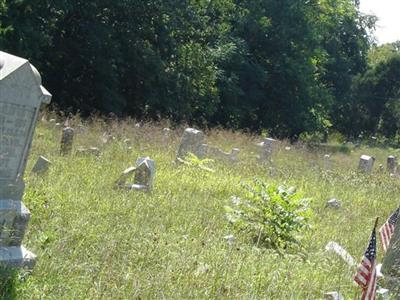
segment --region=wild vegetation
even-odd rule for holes
[[[372,41],[368,34],[374,26],[374,17],[361,14],[354,0],[279,0],[192,0],[178,1],[174,0],[80,1],[68,1],[0,0],[0,49],[28,58],[42,73],[45,85],[54,94],[53,105],[65,111],[79,112],[87,116],[94,111],[147,119],[167,118],[179,122],[184,121],[202,126],[220,126],[256,131],[267,130],[275,136],[296,139],[303,132],[312,133],[335,129],[345,134],[357,135],[363,130],[373,133],[368,126],[352,127],[355,114],[363,111],[352,92],[352,80],[367,70],[367,53]]]
[[[388,154],[396,154],[398,150],[367,147],[356,148],[350,144],[343,145],[349,152],[333,152],[331,171],[323,168],[323,151],[310,150],[303,144],[289,146],[283,141],[273,154],[273,162],[260,163],[255,157],[258,148],[254,145],[260,137],[245,133],[216,129],[207,131],[207,142],[227,150],[233,147],[241,148],[240,159],[235,165],[218,161],[206,165],[215,172],[192,165],[174,163],[182,127],[174,128],[168,147],[162,143],[162,128],[168,124],[145,123],[139,128],[132,119],[124,121],[95,119],[81,127],[79,117],[70,122],[77,129],[74,150],[81,146],[98,146],[102,152],[100,157],[76,154],[64,157],[59,155],[60,128],[49,122],[39,121],[36,131],[25,177],[26,185],[24,201],[32,214],[29,231],[24,240],[25,245],[39,256],[32,275],[19,274],[10,281],[0,283],[2,297],[20,299],[202,299],[206,298],[231,299],[320,299],[325,291],[339,290],[346,298],[353,298],[359,290],[352,281],[355,270],[349,267],[340,259],[324,250],[329,241],[337,241],[358,260],[363,254],[376,216],[381,216],[380,225],[397,205],[400,188],[399,181],[375,169],[372,175],[360,174],[356,170],[360,153],[374,154],[378,163],[384,163]],[[296,188],[297,197],[306,199],[311,213],[307,221],[308,228],[302,228],[295,236],[301,238],[300,248],[295,251],[277,251],[267,243],[257,243],[252,236],[241,230],[236,231],[226,216],[226,206],[232,206],[232,195],[244,199],[252,199],[242,184],[251,184],[256,177],[271,187],[283,186]],[[127,191],[114,188],[116,179],[123,170],[134,163],[138,156],[149,156],[156,161],[157,167],[154,190],[150,193]],[[48,173],[40,177],[29,173],[38,155],[44,155],[53,161]],[[325,208],[325,202],[331,198],[341,199],[343,207],[337,210]],[[104,131],[115,137],[105,145],[102,140]],[[378,253],[381,261],[383,251],[379,248]],[[126,144],[126,139],[131,139],[131,145]],[[271,195],[277,195],[272,187]]]

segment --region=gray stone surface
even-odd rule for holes
[[[222,150],[217,147],[206,145],[208,144],[202,144],[201,149],[201,156],[216,159],[220,159],[231,162],[236,162],[238,158],[238,154],[240,153],[240,149],[238,148],[233,148],[229,153]]]
[[[153,160],[148,157],[141,157],[143,158],[138,158],[136,162],[136,167],[134,180],[134,184],[140,185],[141,186],[145,186],[148,190],[152,190],[153,186],[153,183],[156,172],[156,168],[154,160]]]
[[[177,152],[177,159],[185,159],[185,158],[189,152],[195,155],[200,158],[202,158],[202,147],[204,139],[204,134],[202,131],[194,129],[195,128],[187,128],[184,132],[181,141],[180,145]]]
[[[270,138],[265,138],[260,145],[262,149],[262,150],[260,154],[260,160],[264,161],[267,160],[271,160],[272,155],[274,150],[275,149],[277,144],[277,140]]]
[[[95,155],[93,156],[99,157],[101,154],[101,152],[99,148],[95,147],[91,147],[87,148],[83,147],[79,147],[76,152],[76,154],[81,155]]]
[[[327,300],[344,300],[344,298],[339,292],[335,291],[333,292],[328,292],[324,294],[324,299]]]
[[[170,141],[171,130],[168,128],[163,128],[162,135],[162,143],[164,146],[168,146]]]
[[[390,298],[389,290],[384,288],[378,288],[376,292],[376,296],[377,300],[389,300]]]
[[[397,170],[397,157],[393,156],[388,156],[387,161],[387,171],[391,174],[396,174]]]
[[[0,265],[8,267],[17,268],[33,269],[36,261],[36,255],[22,246],[13,246],[11,247],[0,247]]]
[[[43,156],[39,156],[39,157],[34,166],[32,169],[32,173],[41,174],[47,171],[51,163],[48,159]]]
[[[334,198],[329,200],[328,200],[326,204],[326,207],[329,208],[333,208],[337,209],[341,207],[342,206],[342,202]]]
[[[389,247],[384,257],[381,272],[383,273],[385,282],[384,287],[389,289],[391,297],[395,297],[392,299],[400,299],[400,217],[397,221],[394,233],[391,239]]]
[[[137,158],[136,167],[130,167],[125,170],[124,171],[116,182],[117,187],[126,189],[131,190],[138,190],[151,191],[153,187],[153,184],[156,172],[156,167],[154,161],[148,157]],[[134,173],[134,184],[127,184],[126,182]]]
[[[367,155],[362,155],[360,158],[358,168],[361,172],[369,173],[372,171],[375,160],[375,158]]]
[[[354,258],[342,247],[337,243],[332,241],[328,243],[325,248],[327,252],[334,253],[340,257],[345,262],[351,267],[355,267],[357,264]]]
[[[30,212],[26,207],[21,201],[5,200],[0,200],[0,247],[17,246],[21,245],[26,230],[30,219]]]
[[[61,143],[61,150],[60,148],[61,155],[68,155],[71,153],[72,149],[74,134],[74,129],[70,127],[65,127],[62,132]]]
[[[28,154],[30,148],[39,110],[42,103],[50,103],[51,95],[42,85],[40,74],[27,60],[0,51],[0,107],[0,210],[0,264],[13,267],[27,266],[33,267],[35,256],[20,245],[29,220],[29,212],[21,201],[24,189],[23,175],[25,170]]]

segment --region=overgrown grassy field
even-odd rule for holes
[[[74,144],[74,151],[80,146],[101,148],[101,157],[72,155],[63,157],[58,154],[61,128],[44,121],[38,122],[25,176],[26,186],[24,202],[31,212],[31,222],[23,244],[39,256],[32,275],[19,274],[13,281],[0,285],[3,298],[26,299],[322,299],[324,292],[338,290],[348,299],[353,299],[359,290],[352,282],[353,271],[342,260],[324,251],[328,241],[335,241],[345,247],[358,261],[364,253],[376,215],[381,217],[380,225],[399,204],[400,185],[398,180],[377,171],[377,164],[384,164],[388,155],[397,153],[393,149],[359,148],[348,154],[336,153],[332,155],[332,170],[327,172],[323,167],[323,152],[312,152],[298,145],[286,151],[284,141],[273,154],[273,163],[259,163],[255,157],[257,150],[255,144],[260,138],[243,133],[218,130],[207,132],[207,142],[226,150],[236,147],[241,148],[240,161],[235,164],[216,162],[209,166],[216,171],[212,173],[197,168],[173,163],[183,127],[172,131],[170,141],[166,147],[162,141],[162,129],[166,124],[144,124],[138,129],[133,121],[105,122],[99,119],[78,129],[79,119],[73,119],[71,125],[77,129]],[[266,182],[294,186],[304,197],[309,198],[313,214],[310,223],[312,227],[303,234],[303,251],[282,256],[270,249],[256,247],[245,235],[235,232],[226,219],[224,207],[229,204],[232,195],[243,196],[242,182],[250,182],[256,176]],[[115,189],[114,184],[121,172],[142,156],[149,156],[156,161],[157,169],[154,189],[151,193],[131,192]],[[376,157],[375,170],[370,176],[356,172],[360,154],[368,154]],[[45,155],[52,163],[50,169],[43,177],[30,174],[31,168],[39,155]],[[337,210],[325,208],[325,202],[332,197],[343,201],[343,207]],[[116,137],[105,145],[100,139],[105,131]],[[224,237],[232,233],[235,237],[233,244],[228,244]],[[124,139],[130,139],[130,149]],[[379,247],[379,261],[383,252]]]

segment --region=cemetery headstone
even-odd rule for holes
[[[323,159],[324,165],[324,169],[326,170],[330,170],[331,168],[331,156],[329,154],[325,154],[324,157],[324,161]]]
[[[390,297],[389,290],[384,288],[380,288],[376,291],[377,299],[380,300],[390,300]]]
[[[388,156],[387,161],[387,169],[390,174],[395,174],[397,170],[397,157],[393,156]]]
[[[328,200],[326,204],[326,207],[330,208],[334,208],[336,209],[340,208],[342,204],[341,201],[338,200],[334,198],[329,200]]]
[[[22,201],[24,186],[23,176],[32,139],[37,120],[40,107],[42,103],[50,103],[51,95],[41,84],[41,77],[37,70],[26,60],[0,51],[0,158],[0,261],[0,265],[8,267],[22,267],[33,268],[36,256],[21,245],[31,214]]]
[[[335,291],[336,292],[329,292],[324,294],[324,299],[327,300],[344,300],[344,297],[339,292]]]
[[[360,158],[358,168],[361,172],[369,173],[372,171],[375,160],[375,158],[367,155],[362,155]]]
[[[65,127],[62,132],[61,145],[61,155],[67,155],[71,153],[72,149],[74,134],[74,129],[70,127]]]
[[[277,141],[277,140],[271,138],[267,138],[260,144],[262,148],[260,158],[262,161],[269,160],[271,160],[271,157],[273,153],[274,148],[276,147]]]
[[[125,170],[117,181],[116,183],[117,187],[126,189],[131,190],[138,190],[151,191],[153,187],[153,184],[156,171],[155,161],[147,157],[143,158],[138,158],[136,162],[136,167],[131,167]],[[126,182],[131,175],[135,174],[134,179],[134,184],[126,184]]]
[[[332,241],[325,246],[326,251],[335,253],[337,255],[343,259],[350,267],[353,267],[357,265],[357,264],[354,258],[341,246],[337,243]]]
[[[47,171],[51,163],[48,159],[43,156],[40,156],[36,162],[32,170],[32,173],[41,174]]]
[[[136,162],[136,168],[134,181],[134,185],[136,185],[150,191],[152,189],[153,185],[154,177],[155,177],[156,169],[154,160],[153,160],[148,157],[143,157],[145,158],[138,158]]]
[[[202,131],[194,129],[195,128],[187,128],[184,132],[181,141],[180,145],[177,152],[177,159],[185,159],[185,158],[189,152],[192,153],[198,157],[201,158],[203,157],[202,148],[204,138],[204,134]]]
[[[170,134],[171,130],[168,128],[163,128],[162,143],[164,146],[168,146],[170,139]]]
[[[238,154],[240,153],[240,149],[238,148],[233,148],[230,153],[226,152],[225,152],[217,147],[206,145],[208,144],[202,144],[201,149],[201,157],[206,157],[218,159],[222,159],[226,161],[232,162],[236,162],[238,158]]]

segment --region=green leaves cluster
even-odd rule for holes
[[[276,136],[297,138],[302,132],[324,131],[330,123],[341,122],[348,111],[351,78],[365,69],[369,41],[367,33],[370,23],[365,21],[352,0],[279,0],[183,0],[65,1],[10,0],[0,2],[0,49],[5,50],[30,59],[43,74],[45,84],[54,96],[53,103],[65,110],[78,111],[86,115],[95,111],[155,119],[163,118],[211,126],[220,125],[234,128],[267,129]]]
[[[253,183],[244,185],[245,191],[244,199],[233,197],[233,206],[226,206],[226,215],[230,223],[240,232],[244,232],[250,236],[257,245],[273,248],[278,251],[282,249],[289,249],[300,246],[300,235],[301,231],[309,227],[308,222],[311,215],[311,211],[308,207],[307,200],[300,197],[293,188],[286,188],[282,186],[268,185],[256,178]]]

